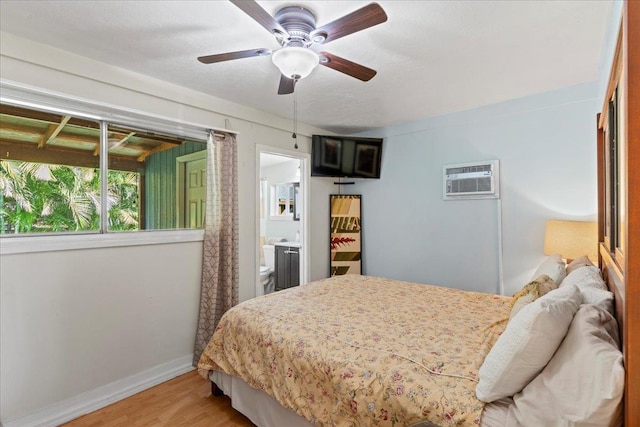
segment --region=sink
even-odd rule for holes
[[[299,242],[295,242],[291,241],[293,242],[276,242],[275,245],[292,247],[296,247],[300,248],[301,247],[301,243]]]

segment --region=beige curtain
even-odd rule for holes
[[[197,367],[197,362],[211,337],[222,315],[229,309],[238,303],[238,212],[237,151],[235,136],[229,135],[219,139],[211,131],[207,144],[207,190],[205,211],[202,278],[199,317],[195,343],[193,365]]]

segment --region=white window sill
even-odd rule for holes
[[[117,247],[149,245],[192,242],[203,241],[204,230],[198,229],[196,230],[171,230],[130,232],[98,234],[41,235],[0,237],[0,255],[71,250]]]

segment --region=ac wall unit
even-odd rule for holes
[[[499,198],[499,160],[491,160],[489,161],[475,162],[447,165],[443,166],[443,199],[447,200]]]

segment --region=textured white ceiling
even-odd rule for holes
[[[337,133],[348,133],[477,107],[597,79],[611,1],[452,1],[378,1],[389,17],[387,22],[321,46],[326,51],[377,70],[378,75],[366,83],[322,66],[297,85],[299,120]],[[229,1],[24,1],[2,0],[0,4],[0,30],[42,43],[288,118],[293,116],[293,95],[277,96],[279,74],[270,57],[257,57],[207,65],[197,62],[197,56],[263,47],[273,49],[279,47],[272,35]],[[286,5],[297,4],[315,12],[319,27],[367,4],[360,1],[259,1],[260,5],[271,14]]]

